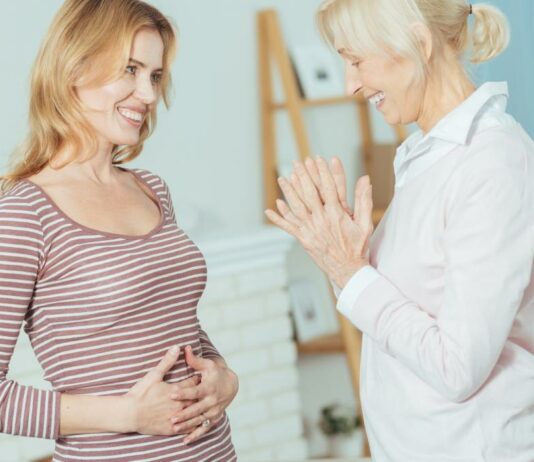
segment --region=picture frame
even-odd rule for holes
[[[334,54],[324,46],[298,46],[293,49],[292,54],[295,69],[299,82],[303,96],[307,99],[317,99],[341,96],[344,94],[344,84],[339,65]]]
[[[311,279],[300,279],[290,283],[288,288],[297,341],[300,343],[322,336],[332,332],[331,324],[325,311],[319,291]]]

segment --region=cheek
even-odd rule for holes
[[[110,83],[97,88],[82,88],[77,90],[78,96],[89,112],[105,112],[113,109],[116,104],[128,97],[133,90],[133,85],[121,79],[121,80]]]

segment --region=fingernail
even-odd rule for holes
[[[178,353],[179,349],[179,347],[175,345],[176,346],[171,347],[169,351],[171,353],[169,354],[176,355]]]

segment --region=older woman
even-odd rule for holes
[[[506,110],[507,84],[487,82],[476,89],[462,65],[462,57],[469,52],[474,63],[495,57],[508,43],[507,21],[497,9],[483,4],[469,5],[462,0],[328,0],[318,13],[320,27],[345,61],[349,93],[362,93],[392,125],[416,122],[420,128],[399,147],[394,162],[396,185],[393,199],[377,230],[373,234],[371,187],[367,176],[357,181],[354,210],[347,212],[343,168],[335,158],[329,166],[322,158],[297,164],[291,178],[279,180],[287,202],[278,201],[278,212],[266,211],[269,219],[296,237],[339,290],[337,307],[363,334],[361,373],[361,399],[374,461],[447,462],[533,462],[534,456],[534,143]]]
[[[140,155],[144,142],[154,127],[158,100],[168,101],[170,68],[175,48],[175,35],[170,23],[158,10],[138,0],[67,0],[57,13],[33,68],[30,104],[30,134],[17,159],[3,179],[4,193],[0,199],[0,428],[3,433],[56,439],[55,461],[232,461],[235,457],[225,410],[237,392],[237,380],[200,326],[195,312],[206,283],[206,267],[201,252],[177,225],[167,184],[158,176],[146,170],[129,170],[119,165]],[[37,390],[5,379],[9,363],[22,322],[47,379],[52,383],[52,391]]]

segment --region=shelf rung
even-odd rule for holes
[[[319,106],[339,104],[348,103],[361,102],[365,101],[362,97],[358,96],[352,96],[342,95],[344,96],[326,98],[314,99],[299,99],[299,105],[303,108],[314,107]],[[281,109],[287,109],[288,105],[284,102],[279,103],[273,103],[272,108],[276,110]]]

